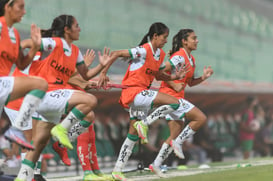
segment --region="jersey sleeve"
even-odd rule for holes
[[[85,63],[84,60],[83,56],[80,50],[79,51],[78,56],[76,64],[76,66],[80,65]]]
[[[52,38],[42,38],[41,46],[40,50],[41,48],[41,51],[51,52],[56,47],[56,43],[54,39]]]
[[[146,59],[146,53],[147,55],[146,50],[146,49],[142,47],[139,46],[128,50],[131,56],[131,59]]]
[[[172,67],[172,69],[176,69],[176,67],[181,65],[185,63],[185,61],[184,57],[179,55],[176,55],[174,56],[170,59],[168,60],[170,63]]]

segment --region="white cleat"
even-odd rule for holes
[[[171,140],[170,144],[174,151],[174,152],[176,155],[177,156],[181,159],[184,159],[185,157],[183,153],[182,146],[183,145],[181,145],[174,140]]]
[[[149,167],[149,169],[153,172],[158,176],[162,178],[167,178],[167,176],[161,171],[160,167],[155,166],[154,164],[150,164]]]

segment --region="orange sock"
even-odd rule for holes
[[[97,159],[97,154],[95,142],[95,132],[92,124],[89,128],[89,132],[91,147],[90,149],[91,153],[91,164],[92,170],[100,170]]]
[[[77,154],[81,164],[83,171],[89,171],[93,169],[91,169],[90,156],[90,145],[91,147],[89,133],[87,132],[88,133],[83,133],[77,137]]]

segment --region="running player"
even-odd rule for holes
[[[9,76],[11,73],[13,65],[15,65],[20,69],[24,69],[32,60],[36,52],[39,48],[40,42],[40,29],[35,25],[31,26],[31,41],[33,45],[28,54],[25,57],[20,47],[20,37],[18,31],[12,26],[16,23],[20,22],[22,17],[26,13],[24,0],[0,0],[0,55],[1,53],[0,62],[0,68],[1,66],[0,75],[0,116],[4,105],[8,102],[25,96],[24,100],[22,104],[14,125],[17,129],[13,127],[8,130],[5,134],[5,137],[12,141],[13,141],[26,148],[33,149],[33,146],[27,143],[24,137],[18,137],[18,135],[23,135],[17,130],[22,128],[28,124],[28,120],[31,120],[31,116],[34,111],[41,101],[44,96],[47,89],[47,82],[41,78],[35,77],[26,76],[22,77],[13,77]],[[15,131],[19,134],[14,134]]]
[[[165,71],[172,72],[176,70],[177,66],[186,66],[187,72],[184,78],[180,80],[170,81],[166,81],[162,82],[160,87],[159,92],[165,93],[173,96],[179,99],[184,107],[184,111],[177,114],[170,114],[166,115],[166,121],[167,119],[170,131],[170,135],[168,139],[164,142],[154,162],[150,165],[150,169],[162,178],[165,175],[161,172],[160,167],[163,162],[173,150],[178,157],[182,159],[185,157],[182,150],[182,145],[185,140],[190,137],[202,126],[206,123],[206,117],[203,112],[196,107],[192,104],[184,99],[184,90],[186,85],[193,86],[197,85],[204,81],[212,75],[213,71],[210,66],[208,67],[204,67],[203,74],[201,77],[195,78],[194,74],[195,68],[195,59],[191,53],[193,51],[197,49],[198,40],[194,30],[190,29],[181,29],[173,38],[172,46],[172,50],[170,52],[170,59],[165,64]],[[190,122],[181,132],[183,124],[181,123],[185,120],[184,115]]]
[[[94,118],[92,112],[97,103],[97,99],[93,95],[77,90],[65,89],[68,81],[72,74],[77,70],[85,80],[88,80],[99,73],[102,68],[108,63],[109,55],[109,49],[105,48],[103,55],[99,54],[100,63],[95,67],[89,70],[84,62],[83,57],[78,47],[71,43],[79,39],[80,28],[76,18],[70,15],[62,15],[55,18],[50,29],[42,32],[43,37],[50,37],[48,38],[42,38],[41,45],[41,51],[49,51],[50,53],[46,58],[41,61],[33,62],[30,68],[30,73],[43,77],[49,82],[49,89],[42,103],[37,110],[42,121],[38,121],[33,139],[33,144],[37,148],[33,151],[28,152],[23,162],[16,181],[27,180],[33,178],[33,169],[38,158],[41,152],[46,145],[51,133],[56,138],[60,141],[61,144],[70,149],[74,149],[67,135],[68,130],[76,123],[85,128],[89,127]],[[60,124],[58,124],[63,114],[67,114],[67,115]],[[29,45],[31,48],[31,43]]]
[[[105,83],[104,79],[106,75],[107,70],[114,61],[119,57],[129,58],[131,57],[127,71],[123,79],[122,85],[128,87],[122,90],[120,99],[120,103],[125,109],[129,109],[130,117],[130,126],[128,135],[122,146],[115,166],[113,170],[112,175],[115,180],[127,180],[121,172],[130,156],[133,148],[139,138],[138,134],[144,143],[148,141],[146,137],[148,126],[161,117],[163,117],[167,114],[177,110],[182,111],[183,107],[177,98],[164,93],[159,92],[149,89],[154,79],[161,80],[172,80],[181,79],[184,75],[184,69],[179,70],[174,74],[168,74],[163,71],[164,67],[163,61],[165,56],[165,52],[162,49],[167,42],[167,38],[169,34],[169,29],[165,24],[158,22],[151,25],[148,33],[144,37],[138,47],[130,49],[116,51],[112,52],[110,62],[102,73],[103,73],[100,77],[99,85],[103,85]],[[148,116],[147,117],[148,112],[155,106],[160,106]],[[136,121],[141,119],[145,121]]]
[[[75,124],[68,133],[69,138],[71,142],[75,140],[73,135],[76,131],[79,135],[80,134],[77,138],[77,152],[84,174],[83,181],[96,180],[111,180],[108,176],[102,173],[98,164],[96,147],[95,142],[95,135],[94,124],[93,122],[88,128],[82,129]],[[88,90],[97,84],[95,82],[85,81],[79,74],[75,73],[69,80],[66,89],[82,90],[83,91]],[[68,156],[67,148],[62,146],[59,142],[54,142],[53,147],[54,151],[58,153],[61,159],[65,165],[70,166],[71,162]],[[93,60],[96,57],[93,50],[90,51],[88,49],[84,57],[85,62],[88,66],[92,64]]]

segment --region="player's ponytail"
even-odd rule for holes
[[[155,22],[157,23],[154,23],[150,26],[149,31],[143,38],[139,45],[140,46],[152,40],[154,34],[160,35],[165,33],[168,32],[169,32],[169,28],[164,24],[160,22]]]

